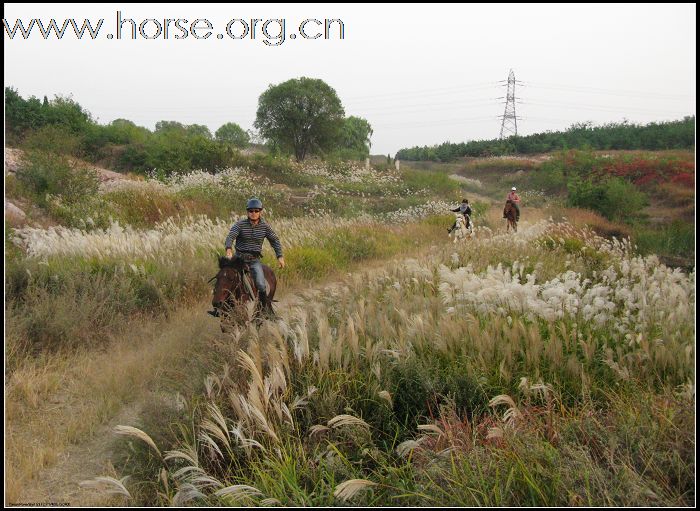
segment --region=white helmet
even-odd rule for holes
[[[511,191],[512,189],[512,191],[516,191],[516,187],[512,187]]]

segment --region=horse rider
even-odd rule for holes
[[[464,215],[465,219],[465,223],[466,227],[470,227],[470,218],[472,211],[468,201],[465,197],[460,205],[456,208],[449,211],[456,212],[460,212]],[[456,220],[452,227],[448,229],[448,233],[451,233],[457,226]]]
[[[510,200],[514,204],[516,211],[516,222],[520,221],[519,220],[520,212],[520,208],[519,206],[520,202],[520,198],[516,192],[516,187],[512,187],[511,190],[507,196],[507,200]],[[504,218],[506,218],[505,213],[504,214]]]
[[[233,256],[232,245],[235,239],[235,257],[243,259],[249,266],[256,286],[258,290],[261,308],[264,313],[272,314],[271,304],[267,297],[266,284],[261,261],[263,240],[267,238],[275,252],[280,268],[284,268],[285,266],[280,240],[269,224],[262,217],[263,205],[259,198],[251,198],[246,204],[247,217],[236,222],[231,228],[225,242],[226,256],[230,260]]]

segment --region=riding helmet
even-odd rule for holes
[[[251,209],[263,209],[263,206],[261,201],[257,198],[252,198],[247,202],[246,209],[246,210]]]

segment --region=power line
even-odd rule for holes
[[[654,110],[631,107],[612,107],[574,103],[551,102],[551,101],[544,102],[534,101],[527,101],[520,104],[555,108],[564,107],[577,110],[584,110],[603,111],[619,113],[633,112],[636,113],[662,114],[687,115],[687,112]]]
[[[632,95],[641,96],[658,99],[664,99],[678,101],[684,101],[695,97],[691,95],[673,94],[667,94],[645,91],[624,90],[599,88],[580,86],[573,86],[550,84],[543,84],[536,82],[526,82],[526,85],[537,88],[555,90],[589,93],[598,94],[618,96],[628,96]]]
[[[425,122],[404,122],[399,124],[377,125],[372,127],[386,129],[399,128],[404,129],[409,125],[412,127],[425,127],[437,125],[450,125],[471,122],[491,121],[499,117],[494,116],[481,116],[483,117],[467,118],[469,119],[461,118],[444,119]]]
[[[464,85],[458,85],[445,88],[434,88],[411,91],[403,91],[359,96],[351,97],[347,97],[346,100],[370,99],[388,97],[395,97],[405,95],[422,95],[427,93],[429,95],[438,95],[446,93],[449,91],[462,91],[466,89],[471,89],[492,88],[498,84],[495,82],[481,82],[477,83]]]

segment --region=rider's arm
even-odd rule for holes
[[[232,247],[233,241],[237,238],[240,233],[240,228],[237,222],[232,227],[225,241],[226,257],[230,258],[233,254]]]
[[[268,224],[267,230],[266,237],[270,243],[274,250],[279,263],[280,267],[284,268],[285,262],[283,256],[282,247],[279,238]]]

